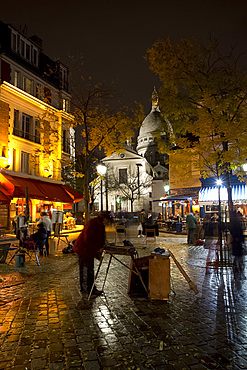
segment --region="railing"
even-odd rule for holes
[[[36,143],[40,144],[40,136],[36,135],[34,135],[26,131],[24,131],[14,127],[13,132],[14,135],[25,139]]]

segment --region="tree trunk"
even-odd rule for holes
[[[131,211],[133,214],[133,204],[134,200],[135,199],[131,198]]]
[[[230,175],[229,171],[226,175],[226,183],[228,198],[228,205],[230,217],[231,217],[231,215],[233,211],[233,205],[232,194],[232,190],[230,180]]]
[[[86,223],[89,219],[89,206],[88,208],[89,202],[89,197],[88,180],[88,169],[86,169],[84,176],[83,192],[84,200],[85,219],[85,221]]]

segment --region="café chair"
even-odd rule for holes
[[[152,242],[156,243],[156,229],[154,228],[145,228],[145,235],[146,247],[148,243],[148,242]]]
[[[116,244],[118,237],[118,236],[122,238],[122,236],[125,240],[126,236],[126,230],[125,225],[115,225],[115,244]]]

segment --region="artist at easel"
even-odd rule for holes
[[[105,225],[106,225],[112,222],[112,217],[111,219],[110,213],[105,211],[106,212],[101,212],[99,216],[88,221],[85,226],[78,238],[76,240],[73,246],[73,251],[78,254],[79,258],[80,289],[82,293],[85,292],[90,293],[94,295],[99,295],[103,292],[99,290],[94,286],[93,288],[94,281],[94,258],[100,258],[103,248],[105,244]],[[91,293],[92,286],[93,289]]]

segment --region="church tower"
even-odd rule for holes
[[[162,126],[162,122],[164,119],[160,110],[159,104],[158,94],[154,86],[154,89],[152,95],[152,107],[150,113],[146,116],[141,125],[137,139],[137,145],[136,149],[139,155],[145,157],[150,164],[154,167],[159,163],[161,165],[167,168],[166,160],[168,155],[164,154],[161,154],[154,136],[156,131],[160,130]]]

